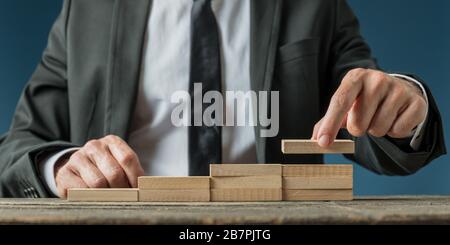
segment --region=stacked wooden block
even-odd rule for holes
[[[211,201],[218,202],[276,201],[303,201],[336,200],[353,200],[353,170],[352,165],[297,164],[292,165],[272,164],[211,164],[210,169],[210,176],[202,177],[154,177],[146,176],[138,178],[138,189],[69,189],[68,194],[68,201],[124,202],[207,202]],[[329,148],[320,148],[315,141],[301,140],[284,140],[282,144],[282,152],[287,154],[338,153],[354,153],[354,141],[338,141]]]
[[[310,200],[353,200],[353,169],[352,165],[283,165],[283,200],[293,201]],[[319,147],[316,141],[306,140],[282,140],[282,152],[285,154],[317,154],[342,153],[353,154],[355,150],[354,142],[349,140],[337,140],[329,147],[325,148]]]
[[[173,202],[210,202],[210,177],[139,177],[138,181],[139,195],[139,201],[152,202],[162,201]]]
[[[351,200],[353,195],[353,170],[352,165],[283,165],[283,200],[291,201],[310,200]]]
[[[281,174],[282,170],[281,165],[273,164],[210,164],[211,186],[211,201],[282,201],[282,181]]]

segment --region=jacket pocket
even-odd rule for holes
[[[287,118],[290,120],[280,120],[280,130],[281,134],[285,133],[286,136],[290,135],[305,136],[305,131],[300,128],[312,128],[319,118],[319,71],[320,45],[318,37],[317,38],[305,39],[285,45],[279,48],[278,52],[278,63],[275,69],[274,78],[272,89],[280,92],[280,118]]]
[[[320,38],[306,38],[290,43],[284,45],[279,48],[278,57],[278,64],[281,65],[285,63],[291,62],[299,59],[318,55],[319,51],[320,43]]]

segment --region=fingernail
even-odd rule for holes
[[[319,146],[323,147],[327,147],[329,145],[330,141],[330,137],[328,135],[325,135],[321,136],[318,142]]]

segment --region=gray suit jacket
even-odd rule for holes
[[[151,0],[75,0],[66,0],[61,13],[51,31],[47,47],[41,61],[22,94],[9,132],[0,147],[0,197],[48,197],[49,192],[44,184],[36,164],[42,156],[69,147],[82,145],[89,140],[111,134],[127,139],[131,116],[135,105],[144,36]],[[251,0],[251,88],[256,91],[280,90],[280,134],[273,138],[259,138],[259,128],[255,128],[258,162],[281,163],[314,163],[323,161],[322,155],[282,156],[280,148],[280,139],[310,137],[313,126],[325,112],[331,97],[344,75],[351,69],[357,67],[378,68],[367,45],[359,33],[358,22],[345,0]],[[430,103],[429,119],[420,151],[414,152],[408,146],[408,140],[404,141],[366,136],[356,139],[356,154],[350,157],[363,166],[377,173],[391,175],[403,175],[412,174],[435,158],[445,153],[441,121],[438,110],[429,93]]]

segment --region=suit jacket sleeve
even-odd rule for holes
[[[37,165],[37,160],[44,154],[74,146],[69,143],[70,137],[66,74],[66,55],[65,30],[71,1],[64,1],[63,10],[52,28],[49,38],[48,45],[38,66],[24,90],[18,103],[10,130],[0,143],[0,197],[49,197],[49,192],[43,183]]]
[[[409,145],[410,139],[399,140],[386,137],[378,138],[368,135],[358,138],[351,137],[347,132],[341,132],[341,137],[353,138],[356,141],[356,154],[346,156],[359,164],[379,174],[390,175],[408,175],[414,173],[429,163],[434,159],[446,153],[441,117],[432,95],[429,89],[421,79],[416,76],[409,74],[404,74],[414,78],[423,84],[426,89],[429,100],[429,111],[427,124],[425,127],[422,145],[418,151],[414,151]],[[336,0],[336,24],[334,32],[334,38],[332,46],[332,78],[333,84],[327,92],[326,100],[328,101],[323,104],[328,104],[333,93],[339,85],[342,79],[348,71],[354,68],[363,68],[380,69],[377,64],[375,59],[372,58],[370,49],[360,34],[358,21],[345,0]]]

